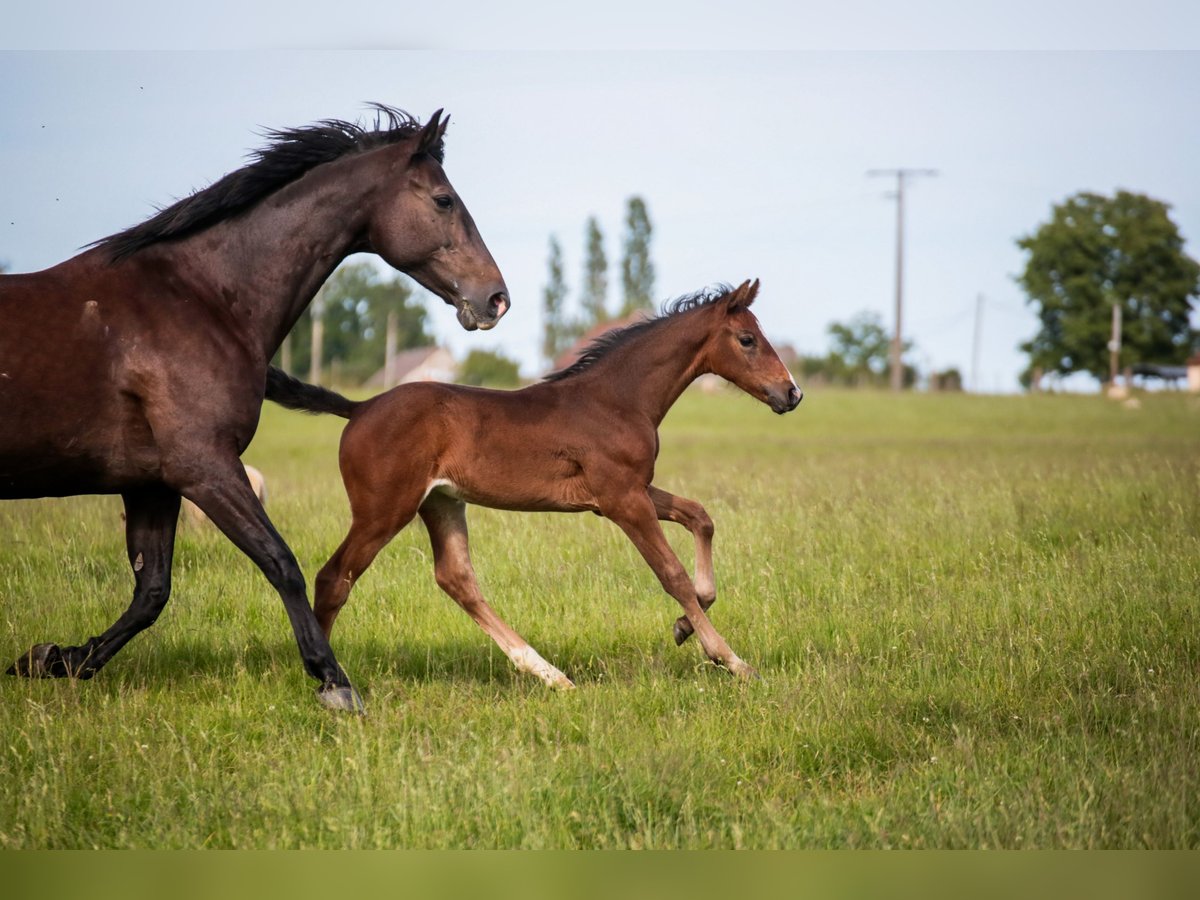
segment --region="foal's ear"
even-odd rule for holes
[[[440,119],[444,110],[438,109],[432,116],[429,121],[422,129],[419,135],[414,155],[429,155],[441,159],[441,143],[449,119],[448,115],[444,120]]]
[[[750,307],[757,295],[759,288],[759,279],[754,279],[753,281],[747,280],[729,294],[726,301],[727,311],[731,314]]]

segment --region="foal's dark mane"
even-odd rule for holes
[[[224,176],[216,182],[165,208],[146,221],[92,243],[107,248],[114,263],[156,242],[188,236],[233,216],[316,167],[347,155],[406,140],[422,131],[421,123],[405,111],[373,102],[376,115],[372,127],[335,119],[322,120],[314,124],[291,129],[267,130],[264,134],[270,141],[269,146],[252,152],[249,164]],[[439,139],[427,152],[439,161],[443,162],[444,144]]]
[[[732,289],[730,285],[721,283],[664,302],[658,316],[645,319],[624,327],[610,330],[592,341],[572,365],[543,377],[543,382],[560,381],[579,374],[589,369],[615,349],[625,345],[635,338],[654,329],[674,316],[713,304],[728,295]]]

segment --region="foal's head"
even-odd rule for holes
[[[781,414],[795,409],[803,397],[792,376],[762,332],[756,317],[749,310],[759,290],[759,281],[743,283],[714,302],[710,314],[718,318],[703,351],[709,369],[754,397],[769,405],[774,412]]]

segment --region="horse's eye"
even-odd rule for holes
[[[449,195],[439,195],[433,198],[435,203],[440,209],[446,210],[450,209],[454,203],[453,198]]]
[[[747,349],[754,346],[755,342],[754,336],[750,334],[741,334],[738,339],[742,347]]]

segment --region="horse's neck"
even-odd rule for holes
[[[326,279],[345,257],[359,248],[370,214],[373,181],[354,167],[367,168],[372,162],[366,155],[326,164],[279,190],[245,212],[196,235],[197,262],[215,287],[215,302],[233,302],[254,312],[245,322],[270,358]]]
[[[699,354],[708,336],[700,333],[680,316],[678,321],[667,320],[612,351],[596,367],[596,375],[602,378],[622,404],[632,406],[658,426],[681,394],[695,378],[707,371]]]

